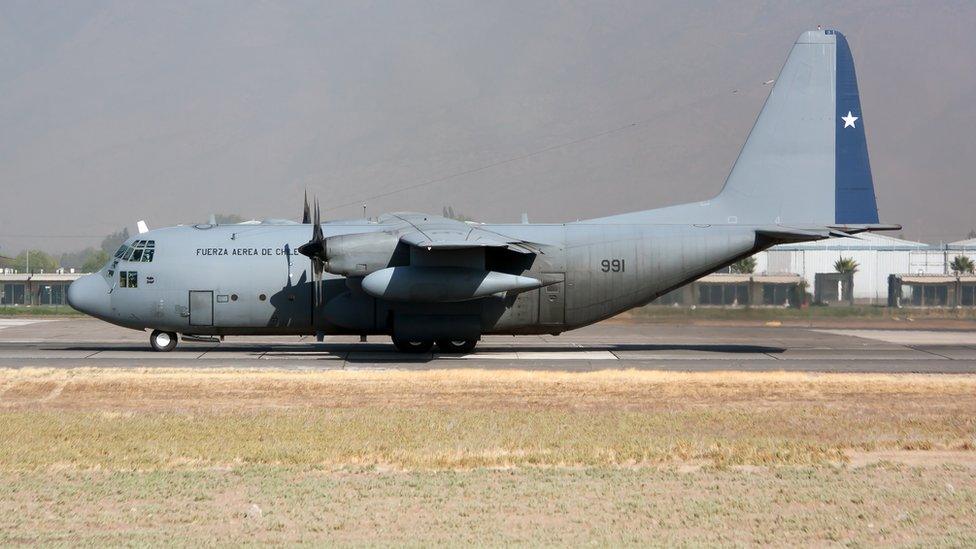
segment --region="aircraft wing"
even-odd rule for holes
[[[440,217],[411,215],[400,218],[411,224],[409,228],[400,233],[399,240],[405,244],[430,250],[457,250],[477,248],[505,248],[522,254],[536,254],[541,252],[529,242],[511,238],[482,228],[476,225]]]

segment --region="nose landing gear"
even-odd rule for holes
[[[166,332],[154,329],[150,336],[150,344],[153,350],[157,352],[165,352],[172,351],[177,346],[178,340],[177,334],[173,332]]]

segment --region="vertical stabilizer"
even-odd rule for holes
[[[739,224],[759,225],[865,225],[878,223],[878,214],[865,137],[865,127],[853,61],[848,43],[842,34],[832,29],[804,32],[795,43],[719,195],[711,200],[603,218],[596,221],[613,222]]]
[[[847,41],[841,33],[832,30],[804,32],[795,44],[716,202],[739,222],[834,224],[866,224],[879,222],[865,138],[864,118],[860,103],[854,64]]]

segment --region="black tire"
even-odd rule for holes
[[[173,332],[166,332],[159,330],[153,330],[150,336],[150,344],[153,350],[157,352],[168,352],[173,350],[177,346],[178,340],[177,334]]]
[[[433,341],[429,340],[415,340],[411,341],[394,337],[392,339],[394,345],[398,351],[405,353],[424,353],[430,351],[433,345]]]
[[[462,340],[442,339],[437,340],[437,345],[440,351],[446,353],[456,353],[458,354],[469,353],[474,349],[477,344],[477,340],[473,339]]]

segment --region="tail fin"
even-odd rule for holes
[[[864,117],[861,108],[855,71],[850,49],[844,35],[834,30],[804,32],[794,46],[719,196],[713,202],[736,223],[841,224],[878,224],[878,215],[865,137]]]

